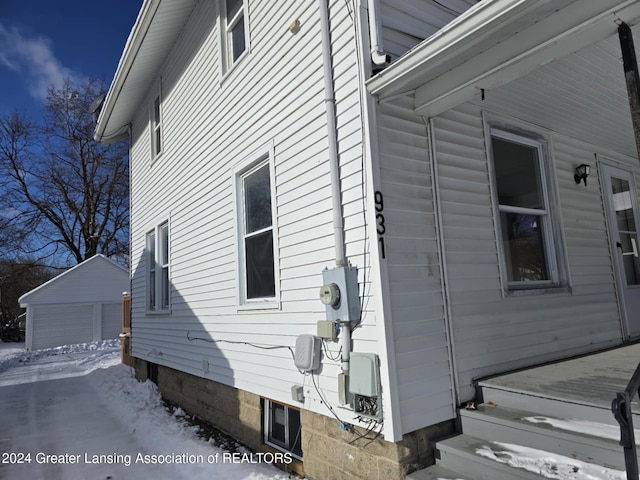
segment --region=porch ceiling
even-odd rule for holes
[[[419,45],[397,62],[367,82],[367,88],[381,100],[401,94],[414,93],[416,112],[425,116],[435,116],[461,103],[481,97],[483,92],[494,101],[492,90],[500,88],[500,97],[506,99],[508,93],[514,96],[531,81],[529,102],[532,112],[542,95],[541,87],[533,88],[539,81],[548,82],[551,73],[558,92],[557,99],[568,108],[565,117],[575,121],[577,108],[570,108],[570,98],[575,102],[583,100],[601,84],[598,75],[603,75],[615,85],[613,100],[601,91],[593,100],[606,103],[604,110],[619,115],[622,104],[628,110],[619,49],[611,39],[617,32],[618,22],[623,21],[631,25],[637,24],[640,13],[640,0],[602,0],[585,2],[581,0],[485,0],[469,10],[442,30]],[[618,135],[606,145],[629,142]],[[579,65],[588,76],[577,78],[580,73],[570,73]],[[560,66],[568,70],[558,79]],[[584,58],[574,55],[566,57],[577,51],[584,53]],[[583,47],[598,43],[597,47],[591,49]],[[503,86],[514,82],[512,90]],[[523,93],[517,94],[520,102]]]
[[[484,101],[479,94],[472,101],[485,108],[518,118],[613,151],[633,157],[637,156],[618,37],[615,35],[560,59],[547,64],[497,89],[485,91]],[[635,39],[640,38],[640,25],[632,28]]]

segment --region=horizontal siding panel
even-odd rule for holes
[[[426,126],[421,118],[413,114],[411,102],[406,98],[399,98],[391,102],[379,105],[380,112],[378,136],[380,155],[380,190],[383,194],[386,264],[393,336],[388,341],[393,339],[401,419],[404,433],[453,417],[453,394],[447,326],[444,320],[441,269],[437,240]],[[448,398],[442,410],[448,413],[442,417],[432,399],[442,402]],[[417,371],[422,373],[420,381],[408,380]],[[421,404],[421,416],[415,409]]]
[[[301,380],[288,350],[266,351],[227,342],[188,342],[188,330],[228,340],[293,346],[299,333],[316,333],[316,321],[325,317],[325,309],[316,296],[322,281],[322,269],[335,265],[327,133],[318,11],[315,3],[287,1],[268,6],[251,1],[251,52],[222,78],[220,74],[219,36],[215,2],[200,2],[160,71],[163,103],[163,155],[151,163],[148,107],[160,84],[152,85],[132,128],[132,237],[134,337],[132,343],[135,354],[145,359],[290,403],[290,385]],[[238,249],[234,169],[266,154],[271,146],[273,150],[276,226],[280,272],[280,308],[255,311],[237,308]],[[372,261],[367,249],[362,209],[362,137],[352,19],[344,8],[331,7],[335,61],[334,66],[343,198],[352,214],[346,223],[349,254],[359,261]],[[172,303],[171,315],[159,317],[145,314],[144,232],[166,219],[170,220]],[[378,353],[372,294],[369,286],[368,311],[363,314],[363,327],[354,336],[354,347]],[[334,366],[327,361],[319,380],[328,398],[337,401]],[[282,20],[294,12],[304,28],[294,37]],[[326,415],[326,408],[312,391],[304,407]],[[203,358],[210,359],[210,372],[203,370]],[[268,71],[270,75],[254,75],[258,71]],[[359,262],[361,270],[370,267]]]
[[[396,1],[382,0],[379,2],[380,8],[380,17],[382,25],[382,41],[384,50],[390,54],[394,59],[400,57],[416,45],[436,32],[475,3],[475,0],[453,0],[445,2],[433,2],[426,0],[404,0]]]

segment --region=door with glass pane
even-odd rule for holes
[[[611,165],[603,165],[603,183],[614,262],[617,286],[620,293],[621,308],[623,316],[623,325],[626,337],[635,337],[640,336],[640,248],[638,240],[638,208],[635,184],[630,171]]]

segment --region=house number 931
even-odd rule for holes
[[[376,215],[376,231],[378,235],[378,241],[380,250],[380,254],[382,259],[386,259],[386,255],[384,239],[384,235],[386,231],[385,220],[383,213],[384,207],[383,194],[379,191],[375,191],[374,196]]]

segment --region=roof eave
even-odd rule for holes
[[[478,4],[419,45],[391,66],[367,82],[367,89],[381,100],[402,94],[411,93],[415,95],[415,110],[425,116],[434,116],[470,99],[484,91],[503,85],[549,62],[614,34],[620,20],[633,25],[640,15],[640,1],[603,0],[598,2],[584,2],[572,0],[489,0]]]
[[[116,141],[126,136],[126,131],[123,135],[122,130],[125,126],[121,124],[107,134],[107,130],[116,104],[121,93],[151,22],[160,3],[160,0],[145,0],[129,35],[108,92],[106,96],[100,113],[98,118],[94,136],[95,140],[105,143]]]
[[[94,134],[95,140],[107,143],[126,137],[131,123],[147,91],[150,84],[158,73],[191,15],[198,0],[145,0],[129,36],[108,93],[102,107]]]

